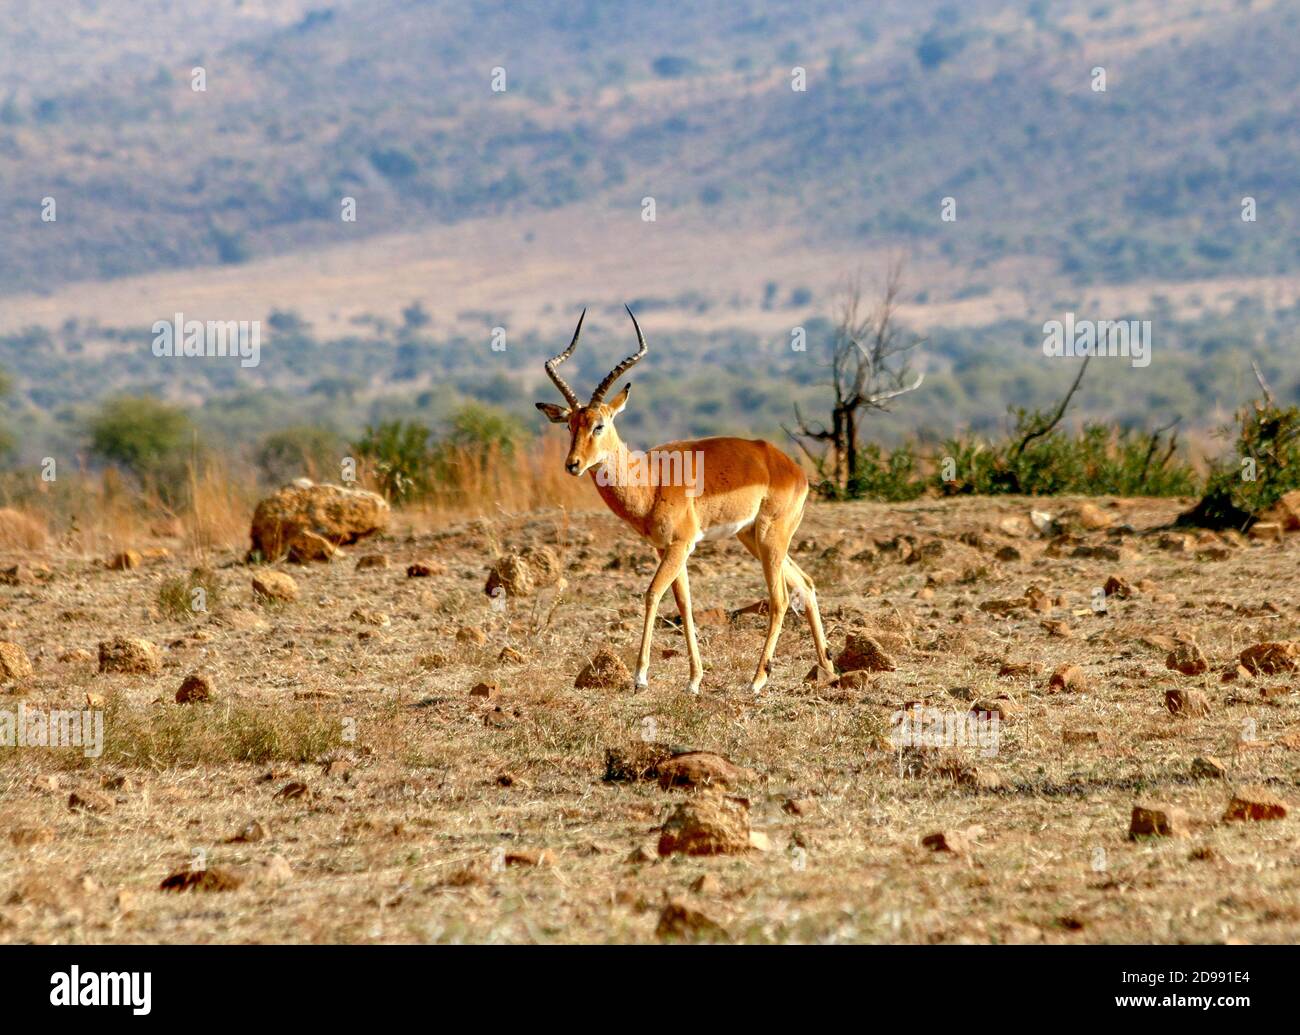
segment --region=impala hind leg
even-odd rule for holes
[[[683,571],[690,547],[685,541],[674,543],[661,552],[659,566],[645,595],[645,609],[643,631],[635,678],[636,689],[648,686],[648,670],[654,621],[663,595]]]
[[[763,649],[751,687],[756,694],[766,685],[771,669],[771,662],[790,600],[790,596],[783,570],[785,559],[784,550],[770,546],[765,546],[760,539],[758,546],[765,580],[769,591],[769,626]]]
[[[799,600],[806,617],[813,639],[819,667],[824,668],[829,674],[834,675],[835,669],[828,656],[827,645],[817,600],[814,581],[787,555],[785,562],[785,580],[792,594]]]

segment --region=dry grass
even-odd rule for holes
[[[1300,638],[1294,580],[1300,543],[1228,545],[1223,559],[1159,550],[1155,533],[1122,536],[1132,558],[1048,557],[1043,540],[1003,536],[998,522],[1033,505],[1059,514],[1067,501],[972,500],[809,507],[798,559],[817,580],[834,649],[856,628],[875,630],[898,663],[859,690],[804,685],[813,652],[802,622],[787,620],[769,689],[756,699],[746,691],[765,621],[753,615],[701,627],[705,691],[688,697],[681,635],[661,622],[647,692],[575,690],[574,675],[601,644],[631,659],[651,555],[607,513],[513,512],[517,498],[484,517],[389,535],[328,566],[288,569],[302,587],[298,602],[271,609],[253,603],[241,550],[210,549],[221,602],[210,614],[171,617],[158,605],[160,584],[190,571],[182,557],[115,573],[65,550],[49,552],[50,581],[1,588],[8,639],[25,647],[37,671],[0,692],[0,708],[77,706],[88,691],[107,698],[105,756],[90,761],[73,750],[0,750],[0,939],[8,941],[651,941],[666,896],[685,896],[739,941],[1055,942],[1294,941],[1300,933],[1294,816],[1275,823],[1220,823],[1232,788],[1252,782],[1300,806],[1300,753],[1283,738],[1300,720],[1296,673],[1221,684],[1218,671],[1255,640]],[[605,749],[647,737],[721,752],[759,774],[742,792],[772,848],[742,856],[628,862],[687,792],[602,782]],[[893,714],[908,700],[957,714],[969,706],[958,687],[978,699],[1006,693],[1019,704],[990,758],[968,748],[901,758],[888,742]],[[494,610],[481,588],[493,552],[541,542],[559,547],[567,582]],[[759,572],[737,544],[702,545],[690,567],[697,613],[759,598]],[[200,852],[213,865],[245,865],[283,854],[295,872],[284,885],[196,895],[162,894],[157,884]],[[94,662],[58,658],[114,633],[148,637],[165,648],[160,676],[97,675]],[[1188,811],[1189,837],[1132,842],[1126,836],[1133,803],[1167,801]],[[1156,635],[1195,635],[1213,668],[1193,678],[1168,671]],[[860,547],[904,533],[939,545],[911,564],[886,551],[873,563],[849,561]],[[982,612],[980,602],[1019,596],[1031,582],[1064,599],[1050,614]],[[1170,519],[1179,501],[1119,501],[1115,513],[1141,531]],[[1096,614],[1091,593],[1112,573],[1154,585]],[[1169,715],[1163,702],[1169,687],[1201,688],[1213,709],[1202,719]],[[944,777],[940,763],[956,759],[999,775],[1002,788],[982,792]],[[218,698],[207,706],[172,703],[183,676],[197,669],[211,674]],[[969,855],[935,853],[919,844],[926,833],[977,826]],[[1046,676],[1064,660],[1082,666],[1088,691],[1049,693]],[[68,793],[87,787],[117,799],[107,813],[70,812]],[[1194,779],[1190,763],[1201,754],[1221,757],[1229,780]],[[552,866],[501,865],[508,852],[553,851]],[[445,575],[407,579],[404,566],[417,558],[443,561]],[[357,570],[352,558],[371,551],[389,556],[390,568]],[[252,817],[268,831],[263,842],[231,842]],[[501,683],[493,705],[468,693],[483,678]],[[458,642],[459,626],[481,627],[486,646]],[[1074,638],[1055,637],[1039,623],[1049,617],[1068,623]],[[388,625],[365,624],[357,612],[383,611]],[[506,645],[523,654],[522,665],[497,660]],[[994,559],[1007,543],[1021,550],[1022,560]],[[1004,661],[1039,666],[1000,677]],[[1095,743],[1065,737],[1095,730]]]

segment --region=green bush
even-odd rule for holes
[[[431,466],[430,431],[425,425],[414,421],[393,420],[367,427],[363,437],[351,447],[357,456],[370,463],[382,493],[392,502],[401,503],[427,495],[430,488],[430,470]]]
[[[1261,400],[1238,410],[1235,424],[1223,430],[1237,435],[1232,457],[1216,464],[1210,474],[1204,495],[1195,508],[1179,517],[1182,524],[1216,528],[1236,527],[1244,530],[1286,493],[1300,488],[1300,406],[1280,407],[1269,400]]]
[[[92,454],[103,461],[120,466],[134,474],[147,486],[155,488],[167,503],[177,502],[183,494],[186,470],[186,451],[193,441],[194,428],[188,416],[180,409],[148,396],[119,396],[106,401],[90,419],[87,428]]]
[[[341,442],[335,433],[323,428],[307,425],[293,427],[274,432],[263,438],[256,452],[256,464],[263,479],[267,484],[278,485],[286,483],[297,477],[304,476],[317,480],[337,470],[342,455]]]

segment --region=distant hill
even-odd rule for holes
[[[1012,258],[1078,283],[1289,272],[1300,267],[1300,17],[1296,4],[1238,0],[1129,4],[1090,0],[837,3],[639,3],[623,0],[281,2],[177,3],[9,4],[0,55],[0,294],[49,289],[74,280],[223,264],[495,213],[633,211],[652,195],[660,216],[710,228],[794,225],[811,240],[906,246],[951,262],[979,290],[982,268]],[[340,221],[341,198],[357,199],[357,224]],[[41,198],[58,202],[57,223],[40,222]],[[1242,223],[1241,198],[1256,198],[1258,221]],[[942,197],[956,199],[956,222],[940,220]],[[193,66],[205,68],[207,92],[190,89]],[[1106,69],[1106,92],[1091,89],[1093,67]],[[805,69],[807,91],[791,90],[793,68]],[[505,69],[505,92],[491,90],[496,67]]]

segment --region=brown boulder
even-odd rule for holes
[[[1199,717],[1207,715],[1211,712],[1211,705],[1205,694],[1197,690],[1183,689],[1172,689],[1165,692],[1165,705],[1172,714]]]
[[[499,588],[512,597],[526,597],[536,590],[556,583],[560,578],[562,569],[558,556],[550,547],[529,547],[510,553],[499,559],[489,573],[484,592],[489,596],[495,596]]]
[[[727,933],[723,927],[704,913],[680,899],[672,899],[662,909],[656,928],[656,937],[662,940],[675,941],[720,941],[727,939]]]
[[[296,581],[288,574],[275,571],[264,571],[252,577],[252,589],[255,596],[262,601],[286,603],[296,601],[298,597],[298,587]]]
[[[1288,811],[1286,803],[1265,789],[1257,787],[1242,787],[1236,791],[1223,817],[1225,822],[1278,820],[1286,817]]]
[[[294,564],[327,563],[335,556],[336,548],[332,542],[314,532],[303,530],[295,533],[287,544],[288,560]]]
[[[162,654],[160,648],[150,641],[144,639],[120,637],[98,643],[99,672],[154,675],[162,670]]]
[[[306,479],[301,479],[259,502],[254,513],[250,529],[251,553],[259,553],[264,560],[279,560],[299,532],[310,532],[335,546],[349,544],[386,528],[391,511],[387,502],[376,493],[329,484],[315,484]]]
[[[897,668],[895,661],[885,650],[877,639],[863,632],[848,633],[844,648],[834,660],[835,667],[842,672],[861,670],[876,672],[881,671],[893,671]]]
[[[1129,840],[1153,836],[1182,837],[1187,835],[1187,818],[1185,812],[1181,809],[1165,805],[1146,804],[1133,806],[1129,834]]]
[[[186,704],[208,702],[213,698],[213,690],[210,678],[204,674],[195,672],[185,678],[177,692],[175,699],[177,703]]]
[[[657,849],[661,857],[677,853],[700,856],[747,853],[751,847],[750,825],[748,807],[735,799],[723,797],[700,797],[681,803],[663,825]]]
[[[620,689],[630,686],[633,678],[626,665],[618,655],[608,648],[602,646],[575,678],[574,687],[581,689]]]
[[[33,666],[24,648],[16,643],[5,641],[0,643],[0,681],[8,681],[27,677],[33,675]]]
[[[712,787],[730,788],[756,779],[756,774],[751,770],[736,765],[724,757],[710,752],[689,752],[674,757],[658,765],[660,788],[681,787],[696,789]]]
[[[1197,644],[1189,642],[1185,642],[1177,645],[1168,655],[1166,659],[1166,667],[1189,676],[1198,675],[1208,671],[1209,663]]]
[[[1300,667],[1300,643],[1293,641],[1280,641],[1258,643],[1242,651],[1239,656],[1240,664],[1252,674],[1274,674],[1293,671]]]

